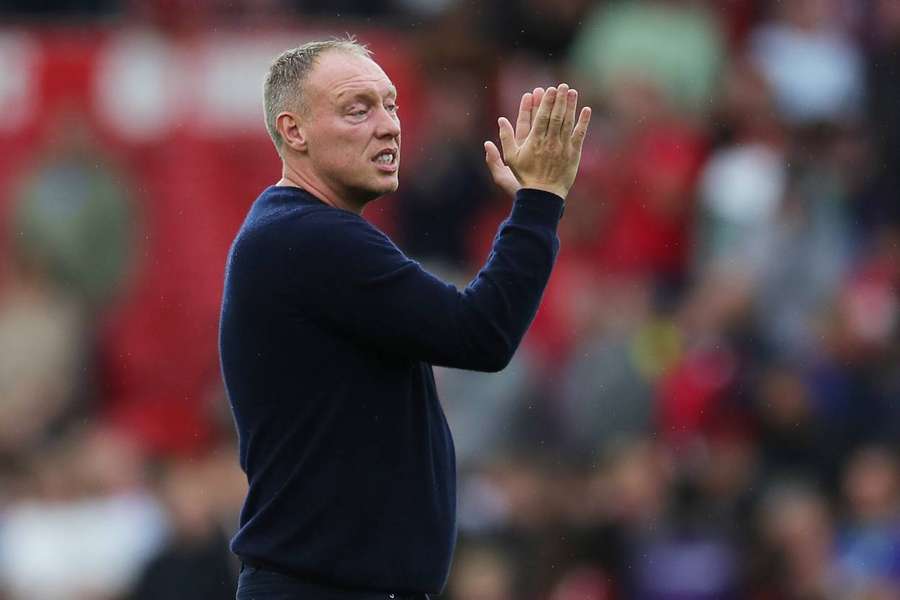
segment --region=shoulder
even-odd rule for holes
[[[284,256],[290,259],[313,256],[361,260],[383,252],[392,254],[401,252],[387,236],[358,214],[326,205],[308,196],[292,190],[288,192],[269,189],[256,200],[235,242],[235,248],[249,250],[252,255]]]
[[[331,270],[333,275],[339,273],[352,278],[353,274],[364,277],[387,270],[393,270],[408,260],[395,244],[381,231],[359,215],[338,209],[312,213],[304,218],[292,219],[290,239],[287,252],[291,264],[305,263],[307,268],[315,271],[320,269]]]
[[[318,246],[333,249],[344,247],[352,248],[361,244],[384,244],[393,245],[387,236],[362,217],[349,211],[327,207],[294,213],[285,216],[278,228],[279,233],[284,235],[295,245],[302,247]]]
[[[325,205],[293,202],[281,202],[262,196],[253,205],[237,237],[238,243],[271,248],[286,244],[292,245],[301,242],[323,241],[327,239],[329,232],[347,228],[349,222],[342,213],[346,212]]]
[[[396,260],[402,253],[387,236],[358,214],[328,206],[302,206],[271,214],[257,222],[244,236],[243,244],[254,249],[251,254],[286,260],[292,270],[337,269],[344,272],[362,269],[374,261],[379,263],[381,259]]]

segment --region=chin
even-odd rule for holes
[[[379,182],[379,184],[372,187],[372,191],[377,197],[392,193],[398,190],[399,186],[399,182],[397,177],[394,177],[387,181]]]
[[[399,187],[398,181],[395,177],[393,181],[385,182],[380,182],[380,184],[368,186],[364,188],[357,188],[357,193],[355,195],[360,203],[364,205],[385,195],[395,192]]]

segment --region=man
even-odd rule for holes
[[[426,598],[444,588],[456,537],[454,448],[435,390],[431,365],[497,372],[507,365],[536,311],[558,248],[556,229],[566,195],[575,178],[591,110],[583,108],[576,122],[577,93],[564,84],[524,95],[515,129],[507,119],[499,119],[503,158],[494,143],[485,143],[487,164],[496,183],[517,198],[510,216],[500,229],[489,262],[463,292],[429,275],[359,215],[366,203],[397,189],[401,142],[396,89],[365,48],[350,40],[314,42],[281,54],[271,66],[265,85],[266,125],[283,162],[282,179],[257,198],[231,249],[227,265],[220,334],[222,369],[239,436],[240,463],[249,478],[249,490],[231,548],[242,560],[238,599],[354,599]]]

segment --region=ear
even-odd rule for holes
[[[275,124],[277,130],[281,136],[283,141],[283,145],[300,152],[305,152],[307,148],[307,138],[305,128],[297,114],[289,112],[282,112],[277,116]]]

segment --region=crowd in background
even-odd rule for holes
[[[900,598],[900,39],[900,3],[895,0],[517,0],[509,3],[462,0],[282,0],[7,2],[0,17],[21,30],[83,26],[151,28],[168,37],[214,28],[310,27],[339,34],[359,26],[406,41],[406,63],[416,65],[420,84],[414,91],[398,85],[405,140],[400,191],[364,212],[431,271],[463,287],[483,262],[497,225],[510,208],[484,167],[482,140],[496,137],[495,118],[514,109],[523,90],[568,81],[595,110],[579,173],[560,224],[561,252],[535,321],[509,368],[495,375],[435,368],[438,389],[455,438],[459,465],[459,541],[446,597],[453,600],[887,600]],[[220,274],[229,240],[256,193],[280,175],[260,114],[251,146],[268,161],[253,177],[218,172],[180,146],[137,147],[132,165],[206,164],[196,175],[242,190],[235,205],[209,210],[191,177],[148,190],[104,157],[103,139],[74,114],[56,114],[61,140],[51,135],[26,186],[9,173],[2,183],[0,278],[0,600],[233,598],[238,564],[227,548],[246,489],[215,356],[215,321],[221,281],[176,268],[197,258]],[[182,255],[153,226],[185,220],[209,248]],[[123,307],[130,293],[161,297],[188,289],[160,311]],[[225,147],[202,147],[254,161],[241,138]],[[174,265],[174,275],[145,275],[159,264]],[[191,285],[206,290],[193,305]]]

